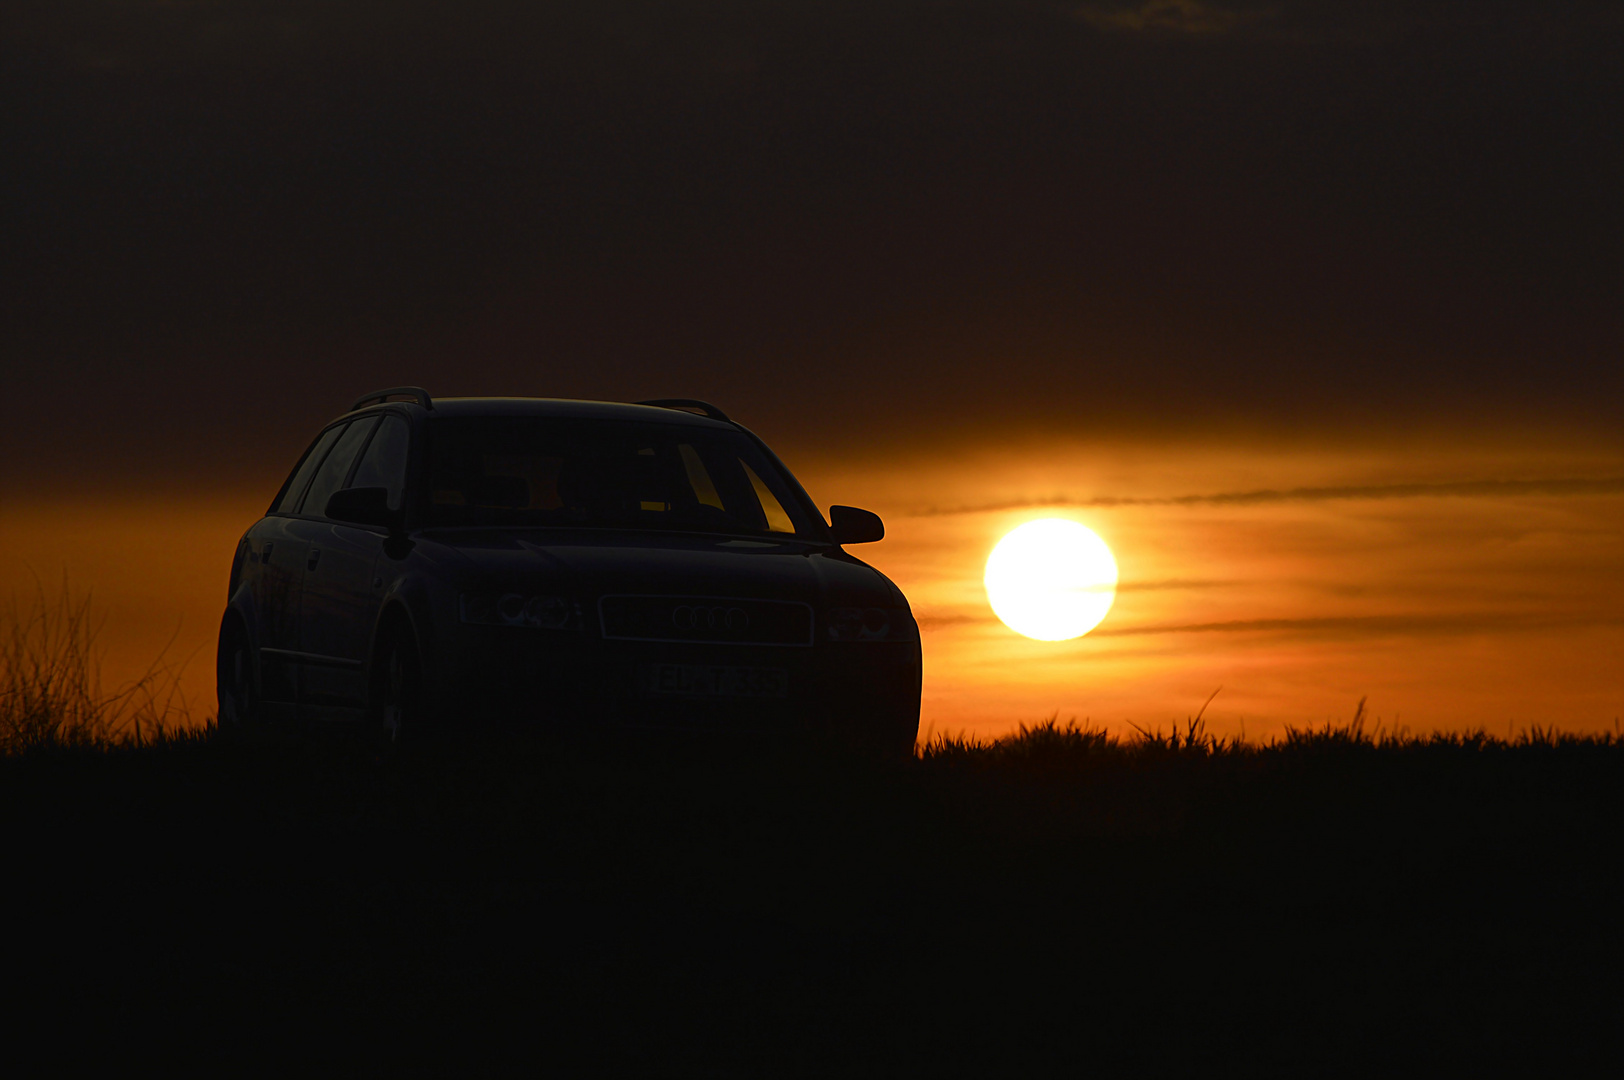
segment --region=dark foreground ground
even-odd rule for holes
[[[1136,744],[1042,730],[992,748],[941,747],[913,762],[850,763],[809,748],[621,737],[599,741],[508,738],[380,756],[345,739],[196,740],[107,752],[38,752],[0,761],[9,1052],[36,1039],[56,1057],[211,1059],[231,1072],[359,1066],[474,1075],[513,1063],[533,1072],[969,1074],[1233,1068],[1430,1072],[1511,1061],[1550,1075],[1615,1060],[1624,996],[1618,882],[1624,820],[1624,743],[1549,740],[1385,745],[1331,733],[1260,751]]]

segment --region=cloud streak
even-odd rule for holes
[[[1624,628],[1624,618],[1588,614],[1492,613],[1395,614],[1304,618],[1275,618],[1189,623],[1156,624],[1090,630],[1088,637],[1129,637],[1188,634],[1285,633],[1295,635],[1322,635],[1361,638],[1548,631],[1552,629],[1595,628]],[[965,615],[921,616],[917,623],[926,631],[951,626],[997,622],[996,615]]]
[[[1090,631],[1092,636],[1111,637],[1198,633],[1236,633],[1285,632],[1295,634],[1325,634],[1355,637],[1372,637],[1499,632],[1542,631],[1558,628],[1593,627],[1624,627],[1624,618],[1559,614],[1503,613],[1446,613],[1433,615],[1407,614],[1262,619],[1182,624],[1163,624]]]
[[[903,512],[905,516],[924,517],[970,514],[1050,506],[1097,508],[1148,506],[1252,505],[1347,500],[1376,500],[1430,498],[1509,498],[1533,496],[1571,497],[1624,494],[1624,477],[1592,479],[1493,480],[1379,485],[1359,485],[1256,490],[1155,497],[1081,496],[1058,494],[1044,498],[1027,498],[943,507],[922,507]]]

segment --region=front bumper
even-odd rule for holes
[[[584,632],[551,632],[461,625],[459,639],[440,654],[447,660],[442,685],[449,711],[471,722],[496,720],[508,723],[586,723],[663,727],[742,727],[751,729],[896,730],[917,727],[920,696],[920,655],[918,642],[818,642],[805,648],[606,640]]]

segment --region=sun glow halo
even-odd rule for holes
[[[1006,625],[1022,635],[1042,641],[1060,641],[1079,637],[1097,626],[1113,604],[1118,575],[1116,561],[1104,541],[1087,527],[1071,520],[1053,518],[1030,521],[1005,534],[987,560],[984,581],[991,608]]]

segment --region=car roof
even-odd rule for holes
[[[673,408],[623,403],[568,399],[515,397],[438,397],[433,399],[432,417],[533,417],[640,421],[732,430],[736,430],[736,425]],[[366,412],[381,408],[382,404],[373,404],[356,412]],[[397,406],[405,403],[389,402]]]

